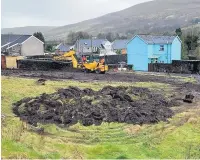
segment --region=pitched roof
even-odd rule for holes
[[[33,35],[21,35],[7,34],[2,34],[1,37],[1,46],[5,46],[0,48],[4,48],[9,46],[7,45],[12,46],[16,44],[20,44],[22,43],[30,37]]]
[[[115,40],[112,44],[112,48],[115,49],[125,49],[127,44],[130,40],[126,40],[128,39],[124,40]]]
[[[109,41],[106,39],[91,39],[93,40],[89,39],[79,39],[81,40],[77,40],[76,44],[79,45],[86,45],[87,47],[91,47],[91,43],[93,47],[101,47],[101,44],[104,44]],[[91,42],[92,40],[92,44]]]
[[[9,46],[12,46],[16,44],[21,44],[22,43],[30,37],[32,36],[30,35],[23,35],[17,39],[9,44]]]
[[[139,37],[147,43],[150,44],[171,44],[174,40],[176,37],[177,36],[160,36],[146,35],[138,35]]]
[[[70,46],[62,43],[58,44],[60,45],[57,45],[55,49],[60,50],[62,52],[66,52],[70,50]]]
[[[1,34],[1,46],[2,46],[8,43],[12,42],[21,37],[21,35],[5,34]]]

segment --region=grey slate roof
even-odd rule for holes
[[[176,37],[177,36],[160,36],[146,35],[137,35],[147,43],[150,44],[171,44],[174,40]]]
[[[101,44],[104,44],[109,40],[105,39],[93,39],[92,42],[92,46],[95,47],[101,47]],[[77,45],[81,45],[79,46],[84,45],[88,47],[91,47],[91,39],[81,39],[77,41],[76,44]]]
[[[9,43],[9,47],[10,46],[17,44],[21,44],[22,43],[30,37],[33,35],[21,35],[7,34],[2,34],[1,37],[1,46],[3,46]],[[3,47],[4,48],[7,46]]]
[[[115,50],[121,49],[125,49],[127,45],[127,43],[131,40],[126,40],[128,39],[124,40],[115,40],[112,44],[112,48]]]
[[[60,43],[57,47],[56,45],[56,49],[62,52],[66,52],[70,50],[70,46],[66,45],[67,44]]]
[[[21,37],[14,41],[9,44],[9,46],[12,46],[16,44],[21,44],[22,43],[30,37],[32,36],[30,35],[22,35]]]
[[[1,46],[2,46],[10,42],[12,42],[21,37],[21,35],[17,35],[9,34],[11,35],[7,34],[1,34]]]

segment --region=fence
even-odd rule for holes
[[[105,56],[105,60],[106,64],[110,65],[114,64],[118,64],[120,62],[126,62],[127,64],[127,55],[111,55],[109,56]]]
[[[71,62],[69,63],[63,62],[59,62],[47,60],[39,60],[29,59],[25,59],[23,60],[19,60],[17,61],[17,65],[19,69],[36,70],[61,70],[67,68],[72,68]]]
[[[183,73],[187,74],[196,73],[200,73],[200,60],[190,60],[184,61],[178,60],[174,60],[173,59],[172,64],[165,64],[161,63],[151,64],[148,65],[148,71],[151,72],[162,72],[179,73]]]

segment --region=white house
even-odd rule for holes
[[[112,44],[106,39],[79,39],[81,40],[77,40],[77,43],[76,41],[74,49],[76,50],[77,54],[81,54],[90,53],[99,54],[100,56],[105,55],[114,55],[117,53],[113,52],[112,51]]]
[[[1,37],[1,52],[9,55],[24,56],[45,55],[44,54],[44,43],[40,40],[34,36],[32,35],[24,35],[6,34],[2,34]]]

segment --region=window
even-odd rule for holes
[[[160,45],[160,51],[164,51],[164,45]]]

